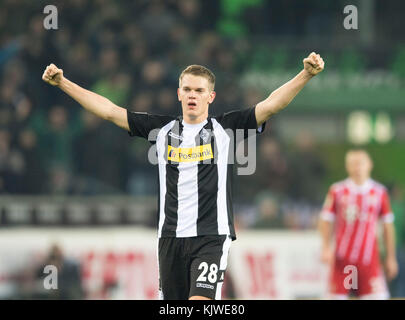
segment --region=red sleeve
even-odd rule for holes
[[[394,216],[392,212],[389,196],[387,191],[385,190],[384,190],[381,197],[381,208],[379,213],[379,217],[385,222],[389,223],[393,222],[394,218]]]
[[[329,190],[325,200],[323,206],[321,213],[321,219],[330,221],[334,221],[335,220],[336,212],[336,193],[333,187],[332,186]]]

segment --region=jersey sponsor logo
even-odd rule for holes
[[[213,154],[211,144],[207,144],[188,148],[176,148],[169,145],[168,148],[168,160],[176,162],[192,162],[208,160],[213,158]]]
[[[180,140],[180,141],[183,140],[183,137],[172,132],[169,132],[169,134],[167,134],[173,138]]]
[[[207,284],[203,283],[198,283],[197,282],[196,287],[199,287],[207,289],[212,289],[213,291],[214,287],[215,286]]]
[[[379,201],[379,199],[377,195],[373,193],[370,192],[370,194],[367,200],[368,200],[368,202],[370,206],[377,206]]]
[[[349,205],[346,207],[345,214],[345,219],[349,224],[354,222],[358,217],[359,214],[357,205]]]
[[[200,134],[200,138],[205,142],[203,143],[207,143],[210,135],[208,131],[204,128],[201,132]]]

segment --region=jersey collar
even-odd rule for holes
[[[177,122],[178,122],[181,129],[180,128],[181,132],[184,127],[188,127],[190,128],[195,127],[201,125],[201,123],[195,124],[186,124],[188,123],[184,122],[184,119],[182,115],[181,115],[176,118]],[[205,124],[201,127],[204,128],[210,128],[210,130],[212,126],[211,117],[212,116],[208,116],[202,123],[204,123]]]
[[[372,187],[372,179],[370,178],[368,179],[361,185],[356,184],[351,178],[348,178],[347,180],[350,188],[351,188],[357,192],[362,193],[368,192]]]

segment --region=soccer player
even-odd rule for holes
[[[260,132],[269,118],[287,106],[311,78],[323,70],[324,62],[320,55],[313,52],[303,60],[303,70],[256,106],[215,116],[209,115],[209,106],[215,99],[215,76],[209,69],[198,65],[190,65],[180,74],[177,94],[182,110],[182,116],[177,117],[170,115],[163,116],[130,111],[117,105],[105,98],[81,87],[65,78],[62,71],[53,64],[49,65],[44,72],[42,78],[45,82],[58,87],[89,111],[102,118],[110,121],[127,131],[132,136],[143,137],[155,145],[158,159],[159,180],[158,215],[158,239],[159,295],[161,299],[221,299],[221,290],[231,241],[236,239],[233,221],[231,190],[232,167],[228,160],[233,148],[236,130]]]
[[[328,263],[331,267],[328,294],[329,299],[347,299],[351,292],[361,299],[389,299],[389,292],[387,288],[386,280],[391,280],[397,276],[398,266],[395,254],[395,239],[393,223],[394,218],[390,205],[389,197],[385,187],[370,178],[372,167],[372,161],[366,150],[356,149],[347,152],[345,160],[348,179],[333,184],[330,188],[321,213],[319,226],[322,240],[322,253],[321,258],[324,263]],[[385,261],[386,279],[380,262],[377,238],[377,228],[379,220],[383,222],[384,241],[386,254]],[[333,248],[332,242],[333,234],[335,239]]]

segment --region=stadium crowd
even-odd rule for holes
[[[78,195],[112,194],[153,195],[157,189],[157,171],[147,160],[148,144],[140,139],[129,139],[126,133],[84,111],[69,97],[42,82],[40,77],[47,64],[54,63],[63,69],[67,78],[131,110],[167,114],[179,114],[180,110],[176,95],[178,76],[185,66],[195,63],[208,66],[217,76],[217,99],[211,107],[212,114],[252,106],[263,98],[262,93],[252,88],[243,88],[238,79],[248,68],[265,68],[269,51],[257,48],[254,41],[248,40],[247,33],[278,36],[307,35],[313,30],[322,30],[326,34],[333,29],[335,21],[330,14],[335,8],[314,0],[324,14],[311,15],[310,6],[295,0],[276,2],[258,1],[255,6],[244,4],[243,13],[234,13],[228,1],[173,0],[169,1],[135,1],[77,0],[58,3],[58,30],[46,30],[43,25],[45,1],[6,0],[0,14],[0,74],[1,78],[0,107],[0,194],[31,194]],[[324,185],[325,163],[316,150],[316,140],[307,133],[298,136],[293,146],[289,149],[278,139],[270,121],[266,132],[258,141],[257,172],[251,176],[239,176],[240,182],[235,189],[236,208],[240,227],[265,226],[299,228],[314,228],[321,203]],[[300,15],[293,14],[287,8],[300,5]],[[271,20],[262,12],[271,12]],[[232,20],[237,14],[244,19]],[[234,21],[244,21],[242,26]],[[278,15],[289,19],[277,19]],[[250,188],[239,188],[247,184]]]

